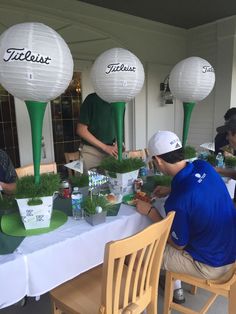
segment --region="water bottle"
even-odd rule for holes
[[[216,157],[216,166],[220,168],[223,168],[224,166],[224,157],[222,153],[220,152],[219,152]]]
[[[76,220],[81,219],[83,218],[83,214],[82,205],[83,197],[82,193],[79,192],[79,188],[78,187],[74,187],[71,196],[72,206],[72,210],[73,218]]]

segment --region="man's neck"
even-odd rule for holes
[[[183,161],[180,161],[174,164],[169,164],[168,167],[168,174],[173,177],[184,168],[185,168],[187,163],[185,160],[181,160]]]

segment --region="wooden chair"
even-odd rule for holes
[[[128,151],[124,151],[123,154],[124,158],[143,158],[141,159],[146,160],[147,156],[146,154],[146,150],[144,149],[140,149],[138,150]]]
[[[172,212],[162,221],[151,225],[140,232],[130,237],[120,240],[110,242],[106,244],[104,259],[104,264],[94,268],[84,273],[54,289],[50,293],[52,304],[54,314],[70,313],[91,314],[101,313],[106,314],[130,313],[136,314],[141,313],[146,308],[149,314],[157,314],[157,300],[159,275],[163,253],[170,229],[174,216],[174,212]]]
[[[34,165],[32,164],[24,166],[15,169],[17,174],[18,178],[29,175],[33,175],[34,173]],[[40,174],[45,173],[57,173],[57,165],[54,161],[53,163],[41,164],[40,167]]]
[[[170,314],[172,309],[176,310],[181,313],[192,314],[205,314],[208,310],[219,294],[228,298],[228,314],[236,314],[236,262],[233,268],[217,280],[207,280],[194,277],[187,274],[178,273],[167,271],[166,274],[165,292],[164,309],[164,314]],[[204,306],[198,311],[194,311],[182,305],[173,302],[173,282],[178,279],[193,286],[191,290],[192,294],[195,294],[198,287],[213,293],[208,299]]]
[[[131,151],[124,151],[123,154],[123,158],[142,158],[142,160],[146,161],[149,155],[148,152],[147,148],[143,149],[142,149]],[[148,161],[147,165],[149,169],[153,169],[153,163],[152,161]]]
[[[65,152],[64,154],[66,163],[69,163],[76,160],[79,160],[81,156],[80,155],[80,151],[78,150],[79,151],[71,152]],[[75,174],[75,172],[71,169],[68,168],[68,172],[69,176],[71,176]]]

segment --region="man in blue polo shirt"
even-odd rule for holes
[[[182,145],[177,135],[172,132],[166,131],[159,131],[153,135],[149,142],[148,148],[149,153],[157,167],[160,171],[173,177],[169,196],[165,203],[165,209],[166,213],[172,210],[176,212],[167,246],[163,258],[163,268],[171,271],[187,273],[197,277],[209,279],[215,279],[219,277],[230,269],[236,258],[236,211],[227,189],[223,181],[219,175],[209,163],[199,160],[189,163],[184,160]],[[152,205],[141,201],[137,201],[137,209],[140,213],[148,215],[154,221],[160,221],[162,218]]]

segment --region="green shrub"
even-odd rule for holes
[[[100,165],[100,168],[109,172],[110,173],[125,173],[140,169],[140,168],[144,166],[146,164],[139,158],[130,158],[124,159],[120,161],[115,158],[110,156],[111,157],[104,158]]]

